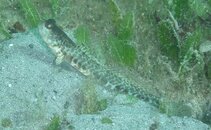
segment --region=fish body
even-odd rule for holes
[[[56,64],[60,64],[61,62],[65,61],[75,68],[85,76],[91,76],[99,80],[103,83],[104,83],[106,87],[112,90],[115,90],[126,93],[130,95],[133,95],[140,99],[148,102],[154,106],[159,107],[160,98],[157,97],[151,94],[146,91],[140,86],[135,85],[131,83],[130,82],[130,81],[116,74],[110,70],[104,65],[99,62],[96,58],[88,53],[87,49],[73,42],[56,24],[55,20],[51,19],[49,19],[39,26],[39,32],[42,38],[47,45],[52,51],[56,57]]]

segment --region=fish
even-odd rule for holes
[[[129,80],[118,74],[117,74],[110,69],[105,65],[100,62],[99,61],[96,57],[90,54],[86,47],[83,46],[75,43],[63,30],[59,27],[54,19],[48,19],[38,27],[39,29],[39,33],[41,37],[46,44],[50,49],[55,56],[56,58],[55,62],[59,65],[63,62],[67,63],[73,67],[85,76],[88,77],[92,77],[95,79],[99,80],[107,88],[111,91],[119,91],[119,92],[135,96],[139,99],[149,103],[150,104],[158,108],[159,108],[160,104],[161,98],[152,94],[147,91],[142,87],[133,83]]]

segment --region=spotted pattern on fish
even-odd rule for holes
[[[56,57],[56,64],[60,64],[61,62],[65,61],[82,73],[83,75],[87,76],[91,76],[99,80],[103,83],[105,84],[106,88],[108,88],[112,90],[115,90],[126,93],[130,95],[133,95],[140,99],[148,102],[153,105],[157,107],[159,107],[160,98],[157,97],[152,94],[148,93],[145,89],[140,86],[135,85],[131,83],[130,82],[130,81],[120,76],[109,70],[106,66],[102,64],[93,56],[89,54],[86,48],[76,44],[57,26],[55,20],[51,19],[49,19],[39,26],[39,32],[42,38],[47,45],[52,51]]]

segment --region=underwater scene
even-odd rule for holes
[[[211,0],[0,0],[0,130],[211,130]]]

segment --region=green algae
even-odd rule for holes
[[[61,122],[60,117],[55,115],[51,120],[50,123],[46,126],[47,127],[43,129],[45,130],[61,130]]]
[[[1,120],[1,126],[5,128],[7,128],[12,127],[12,123],[11,119],[7,118],[5,118]]]
[[[112,124],[114,122],[108,117],[104,117],[102,118],[101,119],[101,123],[104,124]]]
[[[24,12],[26,20],[27,20],[28,24],[32,27],[36,27],[39,23],[41,20],[40,15],[33,2],[26,0],[20,0],[19,3],[21,6],[21,10]]]

